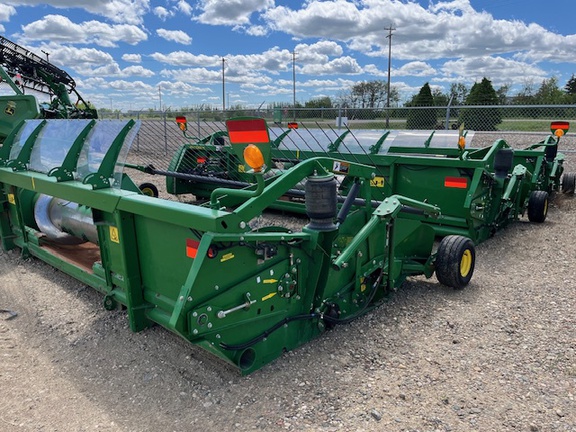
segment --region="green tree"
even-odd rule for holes
[[[361,82],[354,85],[351,92],[353,97],[357,100],[360,108],[376,108],[380,103],[386,99],[386,83],[383,81],[369,81],[365,82]]]
[[[535,104],[534,87],[534,83],[532,80],[528,80],[523,83],[522,89],[517,93],[514,99],[514,104],[521,105],[531,105]]]
[[[430,87],[428,83],[425,83],[417,95],[412,98],[411,102],[406,105],[413,107],[408,113],[406,127],[408,129],[435,129],[437,124],[437,110],[434,108],[421,108],[424,107],[434,107],[434,98]]]
[[[436,106],[447,106],[449,101],[449,97],[450,97],[448,94],[444,93],[439,88],[435,88],[432,93],[434,104]]]
[[[306,112],[306,116],[310,118],[324,118],[325,113],[324,109],[332,108],[332,102],[329,96],[321,97],[312,99],[304,103],[304,107],[311,110]]]
[[[573,74],[569,80],[567,82],[564,88],[565,91],[567,95],[567,103],[576,103],[576,76]]]
[[[353,107],[364,108],[379,108],[384,106],[387,99],[387,81],[377,80],[375,81],[362,81],[352,86],[350,93],[351,104]],[[398,93],[395,88],[391,88],[390,93],[390,101],[398,101]]]
[[[376,109],[385,107],[387,99],[387,81],[363,81],[355,84],[351,87],[340,91],[336,97],[336,103],[343,108],[369,108]],[[399,92],[393,85],[390,89],[390,98],[391,104],[399,102]]]
[[[326,96],[325,97],[315,98],[305,102],[305,108],[332,108],[332,102],[330,97]]]
[[[558,81],[556,77],[551,77],[553,78],[543,80],[541,85],[535,95],[535,102],[538,104],[561,104],[566,102],[565,94],[558,86]]]
[[[572,95],[576,95],[576,76],[573,74],[565,86],[565,90],[567,94]]]
[[[465,128],[473,130],[496,130],[496,126],[502,121],[502,115],[499,108],[465,108],[460,111],[459,122],[464,124]],[[480,83],[475,83],[472,87],[468,96],[465,102],[466,105],[499,105],[499,99],[497,94],[492,85],[491,81],[484,77]]]
[[[499,104],[504,105],[508,104],[508,93],[510,89],[511,85],[509,84],[505,84],[496,90],[497,97],[498,95]]]
[[[450,89],[449,94],[449,98],[452,98],[451,106],[459,105],[463,105],[468,95],[469,91],[466,85],[461,83],[452,83]]]

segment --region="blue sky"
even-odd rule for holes
[[[544,79],[556,78],[561,89],[576,71],[576,29],[573,24],[576,8],[575,0],[449,0],[441,1],[359,0],[305,1],[271,0],[58,0],[46,2],[38,0],[3,0],[0,4],[0,34],[42,56],[44,51],[49,53],[49,60],[73,76],[82,95],[100,108],[131,110],[154,108],[172,108],[209,106],[222,108],[222,57],[224,64],[226,106],[266,106],[275,102],[291,103],[293,99],[293,55],[295,51],[296,100],[302,103],[317,97],[329,96],[335,101],[359,81],[387,80],[388,58],[388,41],[385,28],[392,25],[395,29],[392,39],[391,84],[398,90],[402,100],[408,100],[425,82],[445,91],[455,82],[469,86],[487,76],[495,87],[511,85],[510,96],[525,86],[537,89]]]

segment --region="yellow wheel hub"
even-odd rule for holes
[[[472,265],[473,258],[472,257],[472,253],[468,248],[463,254],[460,263],[460,273],[462,277],[466,277],[469,273],[471,269]]]

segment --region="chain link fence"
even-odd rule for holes
[[[206,157],[205,150],[202,156],[197,155],[190,145],[200,141],[215,145],[213,152],[218,153],[220,145],[226,145],[226,137],[209,137],[225,130],[225,119],[237,117],[254,116],[266,119],[270,128],[270,136],[273,141],[287,129],[289,123],[298,123],[299,132],[289,136],[296,137],[297,143],[293,143],[298,150],[327,150],[330,143],[337,141],[339,136],[348,131],[348,144],[352,139],[355,150],[343,150],[367,154],[369,150],[386,131],[416,130],[413,146],[423,144],[429,136],[442,134],[456,136],[461,128],[474,137],[471,146],[481,146],[503,136],[512,134],[533,135],[532,140],[537,142],[550,133],[550,122],[559,120],[568,121],[576,126],[576,105],[502,106],[407,107],[384,109],[330,108],[303,109],[283,108],[249,110],[211,110],[179,112],[175,111],[145,111],[122,113],[100,112],[101,119],[135,119],[141,121],[141,126],[128,155],[128,162],[140,166],[152,165],[157,170],[170,170],[175,163],[184,164],[190,159],[189,173],[218,176],[220,171],[233,172],[235,168],[221,164],[216,154],[208,158],[211,164],[197,163],[197,157]],[[187,120],[187,138],[182,132],[175,121],[177,116],[185,116]],[[200,166],[204,172],[195,172]]]

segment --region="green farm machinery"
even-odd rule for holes
[[[469,284],[475,265],[475,244],[466,236],[451,234],[438,241],[434,226],[426,221],[442,218],[442,208],[429,202],[398,194],[383,197],[373,185],[379,168],[364,161],[351,161],[326,154],[307,158],[280,169],[273,167],[274,150],[265,120],[254,118],[228,120],[226,135],[227,145],[239,164],[246,187],[224,182],[215,185],[205,199],[189,204],[144,195],[125,171],[127,153],[140,124],[133,121],[82,119],[27,119],[9,133],[0,150],[0,234],[3,249],[19,248],[24,256],[35,256],[102,292],[105,309],[125,308],[133,332],[158,324],[227,361],[245,374],[255,371],[288,350],[292,350],[337,325],[348,322],[375,307],[411,276],[436,276],[441,284],[459,289]],[[262,222],[267,217],[273,217],[284,202],[297,215],[295,224]],[[349,192],[342,198],[337,189],[346,183]]]
[[[5,96],[0,96],[0,144],[9,133],[23,120],[28,119],[43,118],[48,119],[57,118],[62,119],[97,118],[97,113],[90,103],[84,100],[77,90],[75,81],[69,74],[28,50],[5,38],[0,35],[0,83],[4,83],[9,86],[13,94]],[[31,91],[49,96],[51,101],[39,104],[34,94],[25,94],[26,89]],[[72,102],[71,97],[74,93],[77,102]]]
[[[477,244],[494,235],[497,231],[526,214],[531,222],[543,222],[546,217],[550,194],[560,190],[573,194],[575,179],[574,173],[564,173],[564,155],[558,152],[559,141],[569,128],[569,122],[558,121],[551,124],[552,135],[524,149],[513,149],[501,138],[485,148],[466,148],[466,139],[472,136],[474,132],[458,131],[396,131],[299,129],[293,125],[287,128],[269,128],[272,139],[271,156],[275,166],[267,172],[270,181],[285,169],[297,165],[310,158],[328,156],[343,161],[334,171],[338,180],[339,201],[344,202],[348,196],[358,193],[358,185],[345,174],[349,163],[358,163],[374,167],[374,174],[370,181],[372,203],[375,207],[384,199],[394,195],[400,195],[438,206],[442,213],[434,218],[416,212],[411,218],[431,225],[438,237],[454,234],[469,237]],[[214,189],[224,184],[238,188],[246,188],[249,182],[241,161],[227,142],[227,131],[217,131],[211,134],[181,146],[174,156],[167,171],[159,171],[150,166],[137,168],[149,173],[167,175],[166,190],[175,195],[191,193],[200,199],[207,199]],[[302,186],[289,191],[275,205],[279,210],[302,211]],[[180,117],[177,121],[187,137],[186,118]]]
[[[557,192],[574,193],[576,178],[573,173],[564,173],[564,156],[558,152],[559,141],[569,128],[568,122],[552,122],[552,135],[524,149],[513,149],[502,139],[485,148],[466,148],[473,131],[377,131],[287,127],[269,127],[263,118],[243,117],[227,120],[226,127],[200,137],[190,137],[185,117],[176,120],[188,142],[179,147],[165,171],[151,165],[128,164],[128,155],[141,123],[135,120],[98,120],[96,112],[76,91],[74,80],[65,72],[0,35],[0,81],[8,83],[14,94],[0,97],[0,240],[3,250],[19,249],[24,257],[37,257],[101,292],[105,309],[125,308],[133,332],[158,324],[249,374],[338,324],[345,324],[376,307],[410,277],[422,275],[459,290],[471,281],[475,265],[475,246],[527,212],[529,221],[544,222],[550,194]],[[125,168],[165,178],[168,195],[194,194],[194,201],[187,203],[158,198],[158,189],[152,182],[137,186]],[[50,103],[39,105],[34,95],[24,94],[25,88],[50,95]],[[78,101],[73,105],[70,94],[75,93]]]

